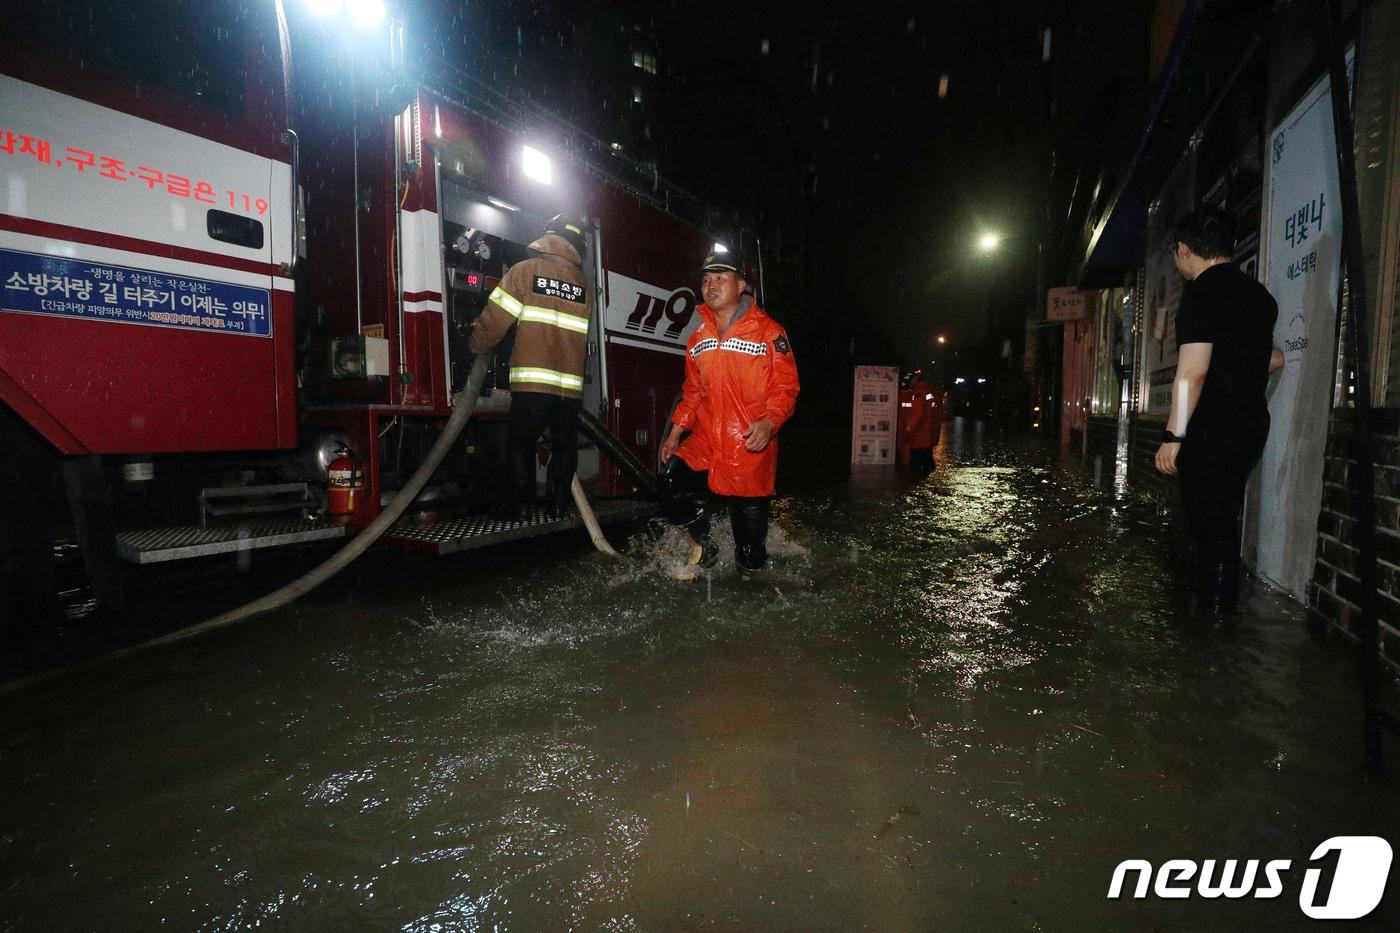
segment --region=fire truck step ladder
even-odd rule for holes
[[[274,518],[259,518],[202,527],[188,526],[122,532],[117,535],[117,549],[122,558],[133,563],[146,564],[265,548],[283,545],[340,538],[346,535],[346,527],[320,519],[309,521],[300,516]]]
[[[455,518],[425,523],[402,520],[386,532],[380,543],[389,546],[442,555],[582,527],[582,518],[572,511],[562,519],[549,519],[541,507],[535,507],[527,521],[519,522],[502,521],[486,515]],[[655,513],[657,505],[648,501],[615,499],[594,501],[593,507],[597,520],[602,524],[645,518]]]

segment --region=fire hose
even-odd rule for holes
[[[261,598],[202,622],[71,667],[56,669],[0,685],[0,694],[13,693],[61,674],[116,660],[146,649],[183,640],[246,620],[289,604],[325,582],[360,556],[397,520],[418,495],[440,465],[470,419],[477,405],[487,369],[487,356],[481,355],[474,361],[465,386],[454,398],[455,409],[443,431],[423,462],[394,498],[369,525],[334,555],[300,578]],[[571,482],[571,493],[595,548],[601,552],[620,557],[606,540],[576,475]]]
[[[487,369],[487,356],[482,354],[474,361],[465,386],[454,399],[454,412],[423,462],[391,501],[370,524],[334,555],[302,577],[255,601],[190,627],[158,637],[144,644],[148,647],[177,641],[257,616],[289,604],[322,584],[362,555],[385,531],[397,521],[434,474],[470,419],[477,405]],[[571,483],[571,493],[595,547],[601,552],[617,556],[617,552],[607,542],[576,476]]]
[[[476,357],[464,387],[454,399],[454,411],[447,424],[423,462],[393,499],[370,524],[337,553],[302,577],[257,600],[198,624],[154,639],[150,645],[172,642],[240,621],[287,605],[319,586],[362,555],[407,509],[442,463],[476,408],[487,369],[487,355]],[[606,540],[576,475],[571,484],[572,496],[596,549],[607,554],[619,556]]]
[[[590,438],[639,489],[655,500],[662,498],[662,492],[655,472],[649,469],[616,437],[611,433],[599,419],[585,408],[578,412],[578,424],[583,433]]]
[[[422,463],[392,500],[369,525],[327,560],[300,578],[259,599],[200,623],[153,639],[144,645],[149,647],[181,640],[253,617],[289,604],[319,586],[362,555],[402,514],[418,495],[441,464],[476,409],[487,368],[488,358],[484,353],[474,361],[465,386],[454,398],[454,410],[444,429]]]
[[[333,556],[302,577],[261,598],[213,618],[71,667],[55,669],[0,685],[0,694],[10,694],[62,674],[117,660],[147,649],[180,641],[243,621],[291,603],[326,581],[363,554],[401,515],[417,496],[441,463],[475,410],[487,370],[488,357],[480,354],[473,364],[465,386],[454,398],[455,409],[442,433],[424,461],[386,508],[362,531]]]
[[[599,552],[616,557],[622,557],[607,541],[586,497],[585,493],[576,474],[571,481],[571,495],[580,514],[594,546]]]

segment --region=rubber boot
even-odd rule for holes
[[[1219,599],[1219,607],[1221,612],[1231,615],[1237,614],[1241,581],[1241,564],[1237,561],[1224,563],[1220,580]]]
[[[735,555],[736,567],[742,579],[750,579],[764,568],[767,560],[766,542],[768,525],[769,501],[768,497],[732,497],[730,501],[731,521],[735,539]]]
[[[1194,564],[1195,587],[1197,606],[1203,611],[1229,615],[1236,613],[1237,609],[1240,580],[1240,563],[1198,560]]]
[[[535,474],[534,469],[534,447],[514,446],[509,450],[510,484],[505,499],[492,513],[492,517],[498,520],[513,523],[522,523],[528,521],[534,501]]]
[[[551,461],[551,469],[547,475],[543,503],[543,508],[546,518],[553,520],[560,519],[565,513],[566,503],[570,497],[570,490],[566,487],[561,489],[553,470]]]

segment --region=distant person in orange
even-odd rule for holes
[[[913,374],[909,387],[901,389],[899,394],[900,404],[898,416],[898,441],[900,462],[922,472],[930,472],[934,467],[933,449],[937,444],[941,429],[941,393],[927,379],[921,370]]]
[[[702,567],[713,566],[719,555],[709,540],[709,492],[728,508],[735,541],[735,561],[741,576],[747,579],[765,566],[770,500],[774,493],[778,450],[776,434],[792,414],[800,387],[794,354],[784,329],[756,304],[740,261],[727,251],[709,254],[702,267],[701,304],[697,311],[702,323],[688,341],[683,393],[659,452],[661,482],[669,498],[669,520],[686,528],[695,544],[686,568],[677,577],[692,580]]]

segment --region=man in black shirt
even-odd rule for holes
[[[1263,450],[1270,419],[1265,392],[1269,375],[1284,365],[1284,355],[1271,344],[1278,307],[1268,290],[1229,261],[1234,241],[1231,221],[1218,211],[1200,210],[1184,215],[1173,227],[1170,241],[1176,266],[1188,282],[1177,316],[1178,361],[1166,431],[1156,457],[1157,470],[1168,475],[1179,475],[1185,512],[1195,549],[1195,577],[1199,602],[1205,607],[1233,613],[1238,595],[1240,560],[1239,517],[1248,476]]]

